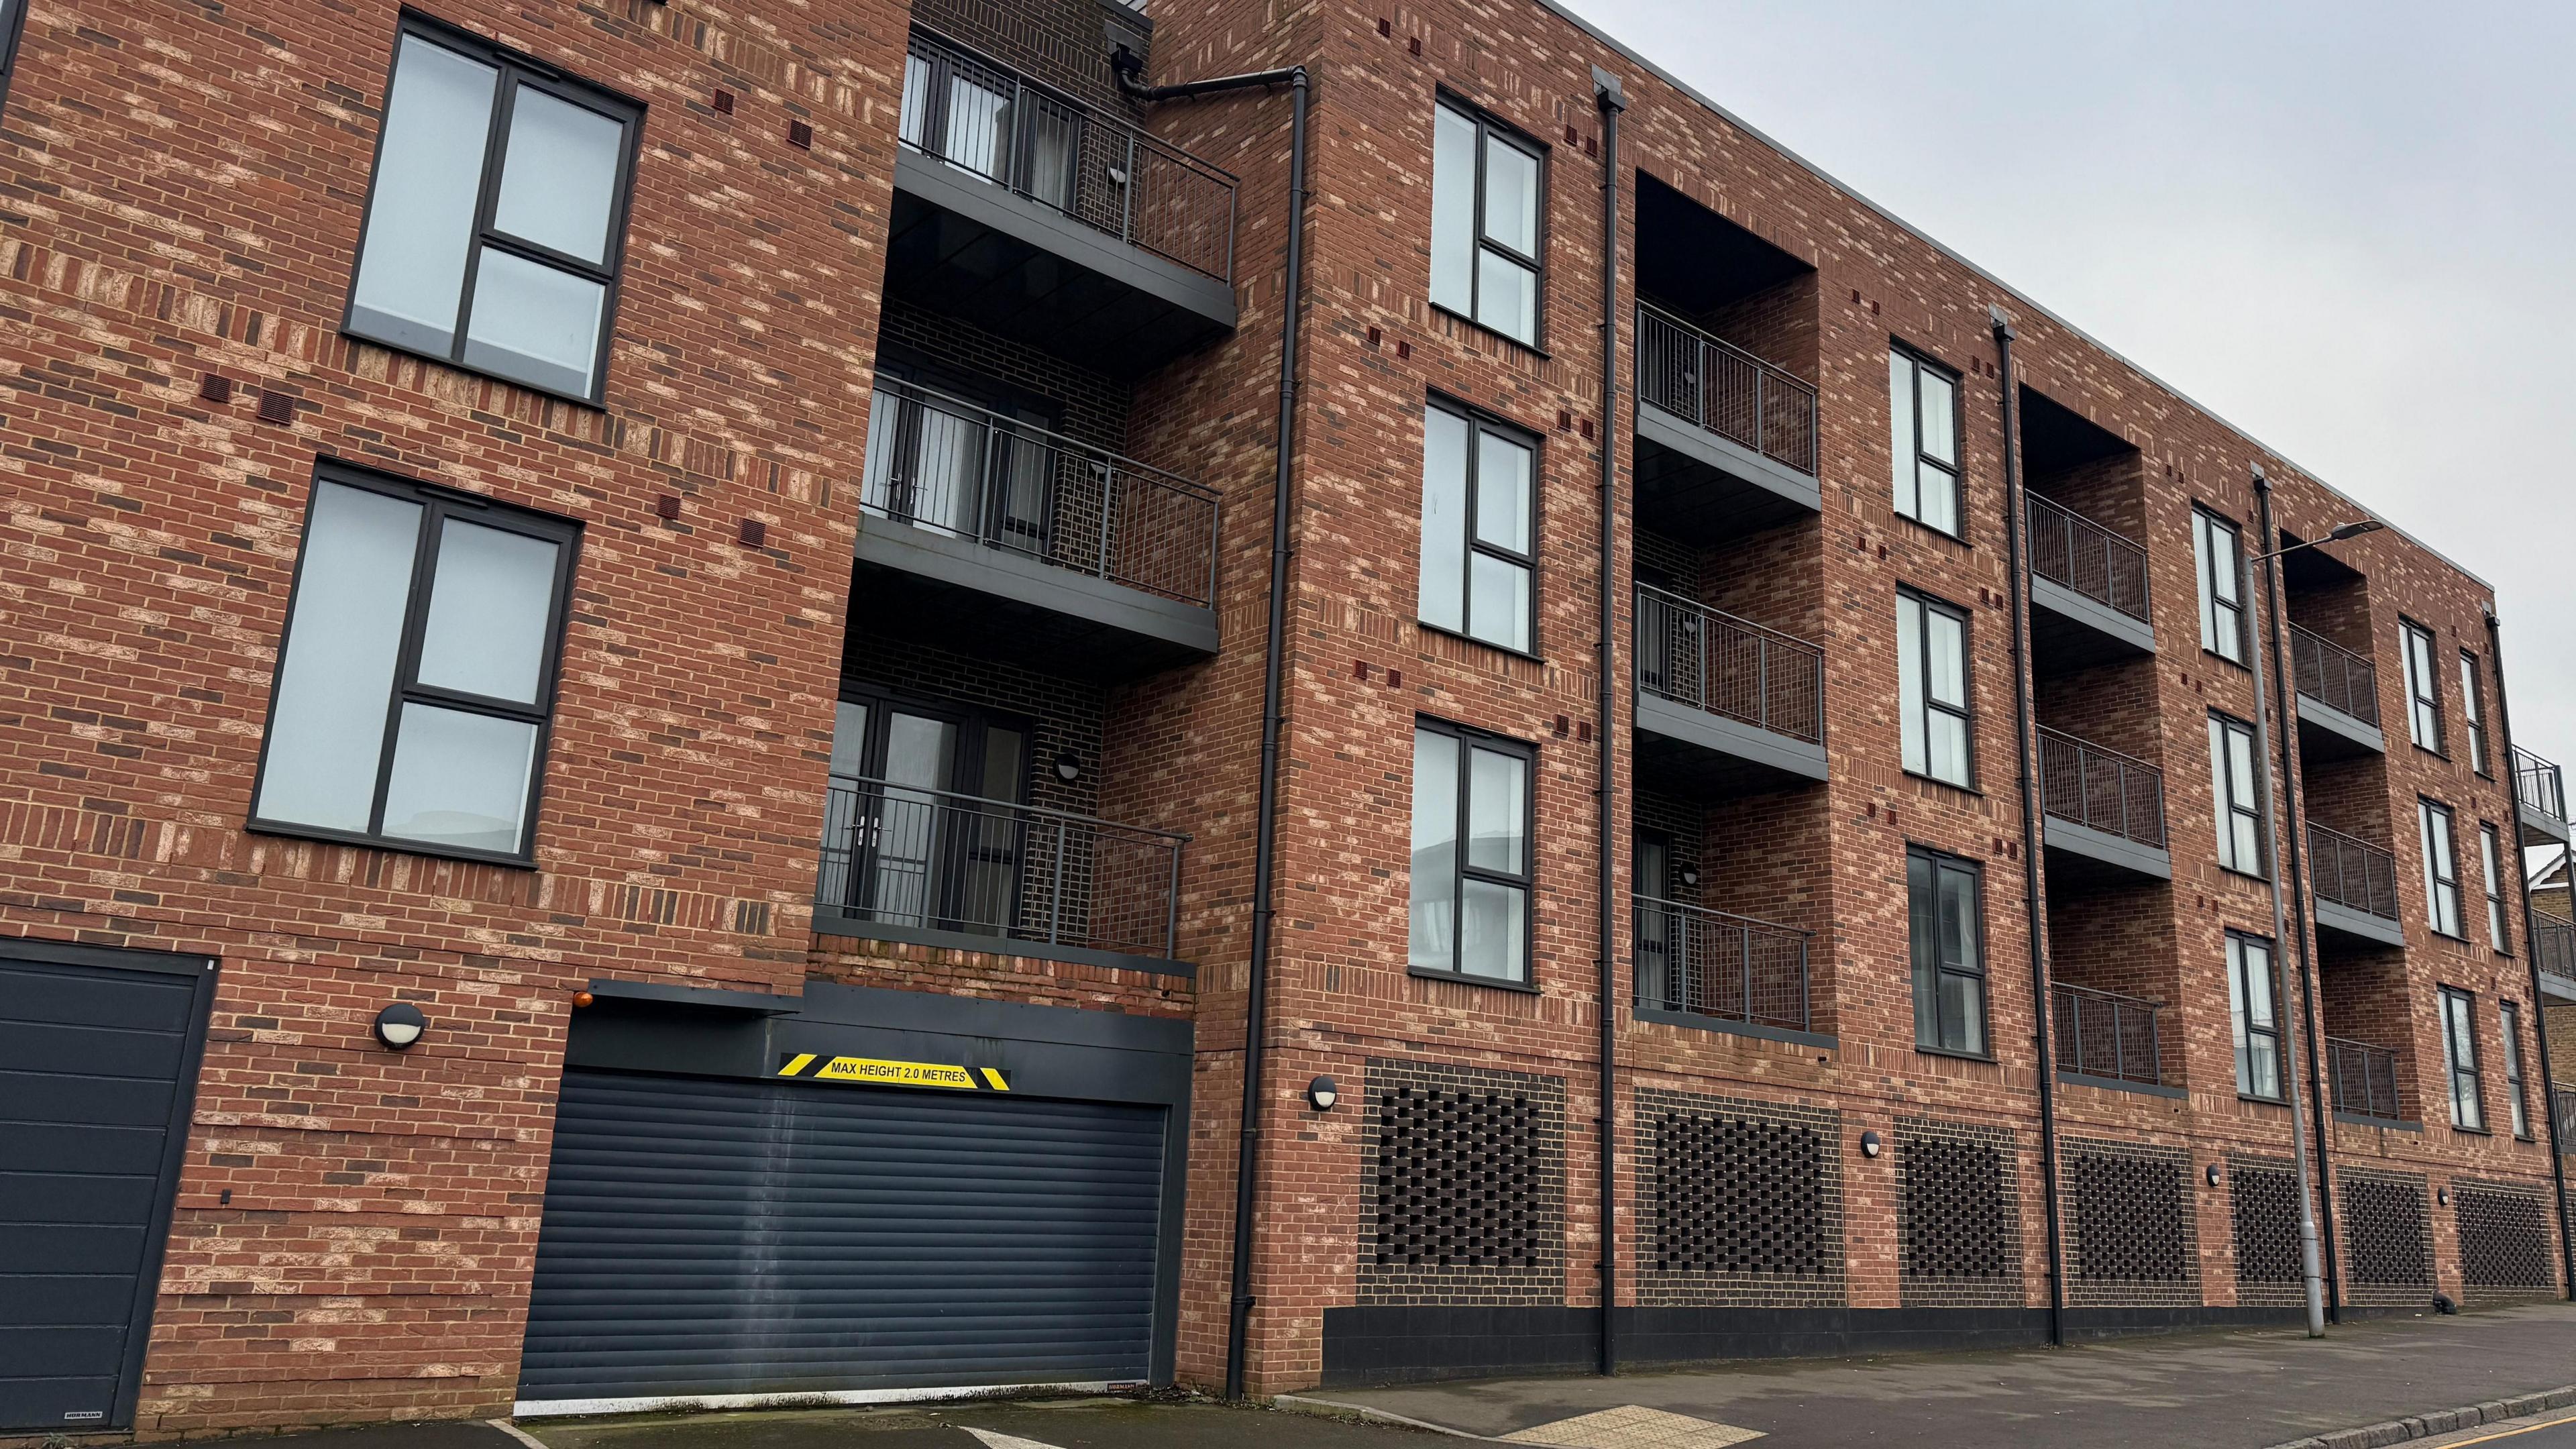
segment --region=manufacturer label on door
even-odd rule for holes
[[[778,1077],[906,1087],[1005,1092],[1010,1090],[1006,1076],[999,1068],[842,1056],[824,1057],[813,1052],[783,1055]]]

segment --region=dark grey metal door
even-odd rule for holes
[[[1143,1381],[1149,1376],[1167,1108],[969,1093],[655,1076],[575,1069],[564,1076],[519,1392],[521,1404],[1011,1384]]]
[[[130,1426],[212,989],[213,963],[203,960],[11,940],[0,944],[0,1431],[120,1428]]]

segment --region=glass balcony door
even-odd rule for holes
[[[1025,827],[1018,812],[1026,766],[1028,733],[1025,726],[966,709],[899,701],[888,695],[853,691],[838,706],[832,764],[833,788],[823,860],[822,899],[880,923],[1007,936],[1017,924],[1020,866],[1026,850]]]

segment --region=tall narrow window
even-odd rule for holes
[[[2501,865],[2502,857],[2499,831],[2495,825],[2482,822],[2480,826],[2481,864],[2487,911],[2487,929],[2491,948],[2500,953],[2509,952],[2510,948]]]
[[[1534,347],[1539,341],[1545,170],[1541,148],[1487,118],[1445,100],[1435,107],[1431,303]]]
[[[2281,1098],[2280,1039],[2271,942],[2230,932],[2226,937],[2228,978],[2238,1094],[2273,1101]]]
[[[2463,649],[2459,658],[2462,704],[2469,759],[2473,771],[2482,776],[2491,776],[2486,733],[2483,721],[2482,696],[2477,655]]]
[[[26,0],[0,0],[0,106],[4,106],[26,17]]]
[[[2474,1036],[2474,998],[2469,992],[2442,986],[2440,994],[2444,1032],[2444,1045],[2453,1125],[2466,1130],[2484,1131],[2479,1061]]]
[[[251,824],[255,828],[514,861],[526,860],[550,717],[578,527],[567,521],[336,466],[324,468],[315,483],[280,657]]]
[[[2455,938],[2463,936],[2460,925],[2460,890],[2457,871],[2452,813],[2448,807],[2419,797],[2419,828],[2427,903],[2427,922],[2435,932]]]
[[[1534,652],[1535,447],[1523,434],[1434,403],[1425,409],[1424,472],[1418,611],[1423,623],[1524,653]]]
[[[2242,665],[2248,660],[2244,623],[2241,536],[2235,524],[2195,508],[2193,520],[2202,648]]]
[[[1988,1055],[1986,974],[1982,954],[1979,868],[1971,862],[1919,847],[1911,847],[1907,859],[1911,955],[1918,1048],[1978,1056]]]
[[[1972,784],[1971,717],[1967,684],[1968,624],[1966,613],[1905,590],[1897,596],[1902,764],[1907,771],[1966,788]]]
[[[1896,512],[1944,533],[1960,536],[1957,388],[1955,375],[1903,349],[1892,349],[1889,356],[1894,505]]]
[[[404,21],[384,116],[357,269],[343,328],[354,335],[585,402],[597,402],[602,391],[641,109],[631,102],[559,77],[553,70],[416,17]]]
[[[2499,1020],[2508,1093],[2508,1102],[2511,1130],[2516,1138],[2530,1140],[2532,1133],[2524,1079],[2519,1006],[2509,1001],[2499,1003]]]
[[[2408,620],[2402,627],[2409,706],[2409,735],[2414,744],[2439,754],[2443,749],[2442,726],[2438,690],[2435,639],[2429,630]]]
[[[1533,752],[1526,745],[1446,725],[1418,724],[1415,741],[1409,963],[1418,972],[1524,984],[1529,980]]]
[[[2268,875],[2256,767],[2256,737],[2250,724],[2213,713],[2208,720],[2218,861],[2225,868],[2253,876]]]

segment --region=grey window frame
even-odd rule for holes
[[[2459,926],[2463,901],[2459,877],[2456,818],[2449,805],[2419,795],[2419,862],[2426,876],[2428,928],[2444,938],[2466,942],[2466,938]],[[2441,875],[2433,845],[2435,837],[2433,826],[2438,815],[2444,849],[2451,874]],[[2452,929],[2443,929],[2442,903],[2447,898]]]
[[[28,0],[0,0],[0,109],[5,107],[27,17]]]
[[[1930,371],[1946,379],[1951,389],[1951,428],[1955,451],[1963,455],[1965,439],[1962,373],[1891,337],[1888,346],[1891,357],[1902,357],[1911,364],[1908,380],[1912,392],[1909,414],[1914,419],[1913,472],[1913,511],[1897,506],[1891,492],[1891,508],[1897,515],[1939,536],[1963,543],[1967,541],[1964,458],[1958,456],[1944,462],[1923,452],[1923,372]],[[1920,510],[1921,470],[1926,463],[1949,474],[1952,494],[1952,516],[1959,522],[1956,529],[1945,529],[1922,518]],[[1891,490],[1895,484],[1892,459]],[[1891,395],[1889,407],[1896,405]]]
[[[314,469],[276,653],[245,830],[424,856],[533,867],[543,788],[562,673],[562,657],[583,529],[577,521],[324,458]],[[325,482],[368,491],[419,505],[422,509],[369,811],[369,829],[352,831],[261,817],[256,813],[266,782],[280,694],[293,646],[292,615],[310,555],[313,497]],[[533,705],[421,684],[416,678],[445,520],[452,517],[560,545]],[[403,707],[412,702],[532,724],[535,729],[519,851],[497,852],[385,834],[381,830]]]
[[[496,44],[471,32],[406,9],[400,17],[388,59],[378,123],[340,330],[349,337],[587,407],[603,406],[621,296],[622,272],[645,110],[643,102],[576,77],[541,59]],[[373,225],[377,189],[383,178],[385,116],[390,116],[404,40],[413,37],[495,68],[498,72],[469,241],[449,350],[444,356],[411,342],[367,331],[358,323],[358,283]],[[494,222],[515,101],[521,83],[622,124],[621,148],[602,261],[593,263],[500,230]],[[598,341],[591,368],[592,391],[580,395],[465,361],[468,329],[483,251],[488,247],[603,286]]]
[[[1416,716],[1413,730],[1447,735],[1459,741],[1458,775],[1455,783],[1456,817],[1453,823],[1453,917],[1451,925],[1450,961],[1463,962],[1463,935],[1467,881],[1478,880],[1519,888],[1523,905],[1520,957],[1515,977],[1479,976],[1461,969],[1440,970],[1418,966],[1407,960],[1407,974],[1420,978],[1453,981],[1513,991],[1534,992],[1536,866],[1539,850],[1534,821],[1540,784],[1536,745],[1522,740],[1428,716]],[[1478,749],[1519,757],[1527,769],[1523,808],[1524,868],[1516,875],[1469,863],[1468,834],[1474,751]]]
[[[2438,987],[2443,1033],[2446,1085],[2449,1093],[2450,1119],[2454,1130],[2482,1134],[2490,1133],[2484,1117],[2482,1071],[2478,1059],[2475,1038],[2475,993],[2446,985]],[[2475,1120],[2468,1123],[2461,1120],[2464,1102]]]
[[[2512,941],[2501,872],[2504,858],[2500,828],[2482,819],[2479,823],[2482,879],[2488,915],[2489,945],[2498,955],[2512,956]]]
[[[2285,1100],[2285,1060],[2282,1054],[2283,1018],[2275,942],[2270,938],[2231,929],[2226,932],[2227,968],[2231,998],[2231,1040],[2236,1055],[2237,1093],[2241,1099],[2277,1103]],[[2276,1088],[2268,1095],[2252,1091],[2246,1076],[2252,1037],[2267,1037],[2271,1043]],[[2248,956],[2251,949],[2260,949],[2264,962],[2261,983],[2273,1025],[2267,1028],[2255,1026],[2247,1009],[2252,981]]]
[[[1525,658],[1542,659],[1539,625],[1542,616],[1537,549],[1540,545],[1545,485],[1543,440],[1538,434],[1459,401],[1435,393],[1425,396],[1425,413],[1437,410],[1465,423],[1469,431],[1465,460],[1462,570],[1460,574],[1460,627],[1454,629],[1422,618],[1422,579],[1416,578],[1415,619],[1424,628]],[[1490,433],[1528,451],[1531,463],[1527,532],[1531,547],[1526,554],[1483,541],[1479,535],[1481,439]],[[1481,553],[1520,569],[1528,577],[1528,611],[1524,623],[1528,645],[1525,649],[1478,634],[1472,607],[1474,592],[1474,559]],[[1429,525],[1417,506],[1417,527]],[[1429,446],[1426,432],[1423,451],[1427,462]]]
[[[2401,662],[2407,697],[2410,741],[2418,747],[2447,758],[2441,708],[2438,665],[2439,639],[2429,627],[2401,616]],[[2419,644],[2421,650],[2422,692],[2418,692],[2417,664]],[[2431,738],[2424,738],[2428,728]]]
[[[1425,296],[1431,307],[1530,351],[1545,352],[1547,339],[1547,268],[1545,258],[1550,239],[1551,149],[1541,140],[1445,88],[1435,93],[1435,146],[1433,186],[1437,188],[1436,160],[1437,110],[1444,109],[1475,126],[1477,134],[1468,273],[1469,309],[1463,313]],[[1486,228],[1487,155],[1490,144],[1505,144],[1533,159],[1537,170],[1536,255],[1524,254],[1508,243],[1489,238]],[[1533,289],[1532,337],[1522,339],[1482,319],[1481,257],[1487,249],[1531,272]]]
[[[2249,759],[2254,761],[2252,788],[2259,792],[2264,786],[2262,739],[2251,724],[2216,709],[2207,713],[2212,729],[2214,810],[2215,823],[2231,828],[2216,837],[2233,849],[2233,826],[2239,816],[2253,822],[2256,858],[2250,863],[2220,859],[2221,869],[2256,879],[2269,880],[2272,867],[2269,833],[2264,829],[2260,798],[2238,801],[2224,756],[2220,752],[2229,736],[2240,736],[2245,740]]]
[[[1995,1060],[1988,944],[1984,927],[1982,863],[1930,846],[1909,842],[1906,849],[1908,898],[1910,994],[1914,997],[1916,1022],[1915,1047],[1917,1052],[1987,1061]],[[1975,942],[1977,958],[1973,969],[1954,967],[1938,959],[1940,886],[1944,873],[1962,874],[1969,880],[1972,919],[1968,934]],[[1975,981],[1979,1016],[1977,1027],[1983,1049],[1973,1050],[1946,1045],[1949,1023],[1943,1020],[1941,983],[1947,977],[1967,978]],[[1928,946],[1912,937],[1914,865],[1918,860],[1927,864],[1933,900],[1935,941]],[[1935,1039],[1927,1042],[1922,1034],[1926,1009],[1917,975],[1918,959],[1927,948],[1932,952],[1932,991],[1929,1009]]]
[[[2243,667],[2249,667],[2246,613],[2247,581],[2242,527],[2205,505],[2194,505],[2195,570],[2203,652]],[[2211,546],[2214,534],[2223,529],[2232,545],[2234,600],[2221,599],[2218,594],[2218,576]],[[2219,630],[2222,623],[2232,626],[2233,649],[2213,647],[2211,641],[2227,642]]]
[[[2511,1133],[2517,1140],[2532,1141],[2534,1136],[2526,1091],[2521,1038],[2520,1007],[2515,1001],[2500,999],[2498,1003],[2500,1035],[2503,1047]]]
[[[1905,774],[1959,789],[1978,790],[1979,764],[1976,735],[1974,652],[1975,635],[1973,613],[1913,587],[1899,585],[1896,592],[1900,610],[1909,599],[1924,610],[1927,617],[1917,636],[1923,652],[1917,670],[1924,683],[1923,697],[1917,704],[1924,716],[1925,768],[1919,771],[1904,767],[1902,759],[1902,722],[1900,718],[1900,770]],[[1960,625],[1962,702],[1954,707],[1934,699],[1932,689],[1932,647],[1928,616],[1935,611],[1950,617]],[[1953,781],[1930,772],[1930,716],[1936,712],[1962,721],[1965,746],[1966,779]],[[1900,666],[1900,713],[1909,707],[1902,695],[1902,670]],[[1897,642],[1902,648],[1901,627]]]
[[[2469,762],[2474,773],[2484,778],[2494,778],[2487,734],[2483,718],[2483,696],[2481,670],[2478,655],[2464,648],[2459,651],[2460,679],[2463,696],[2464,733],[2467,741]]]

